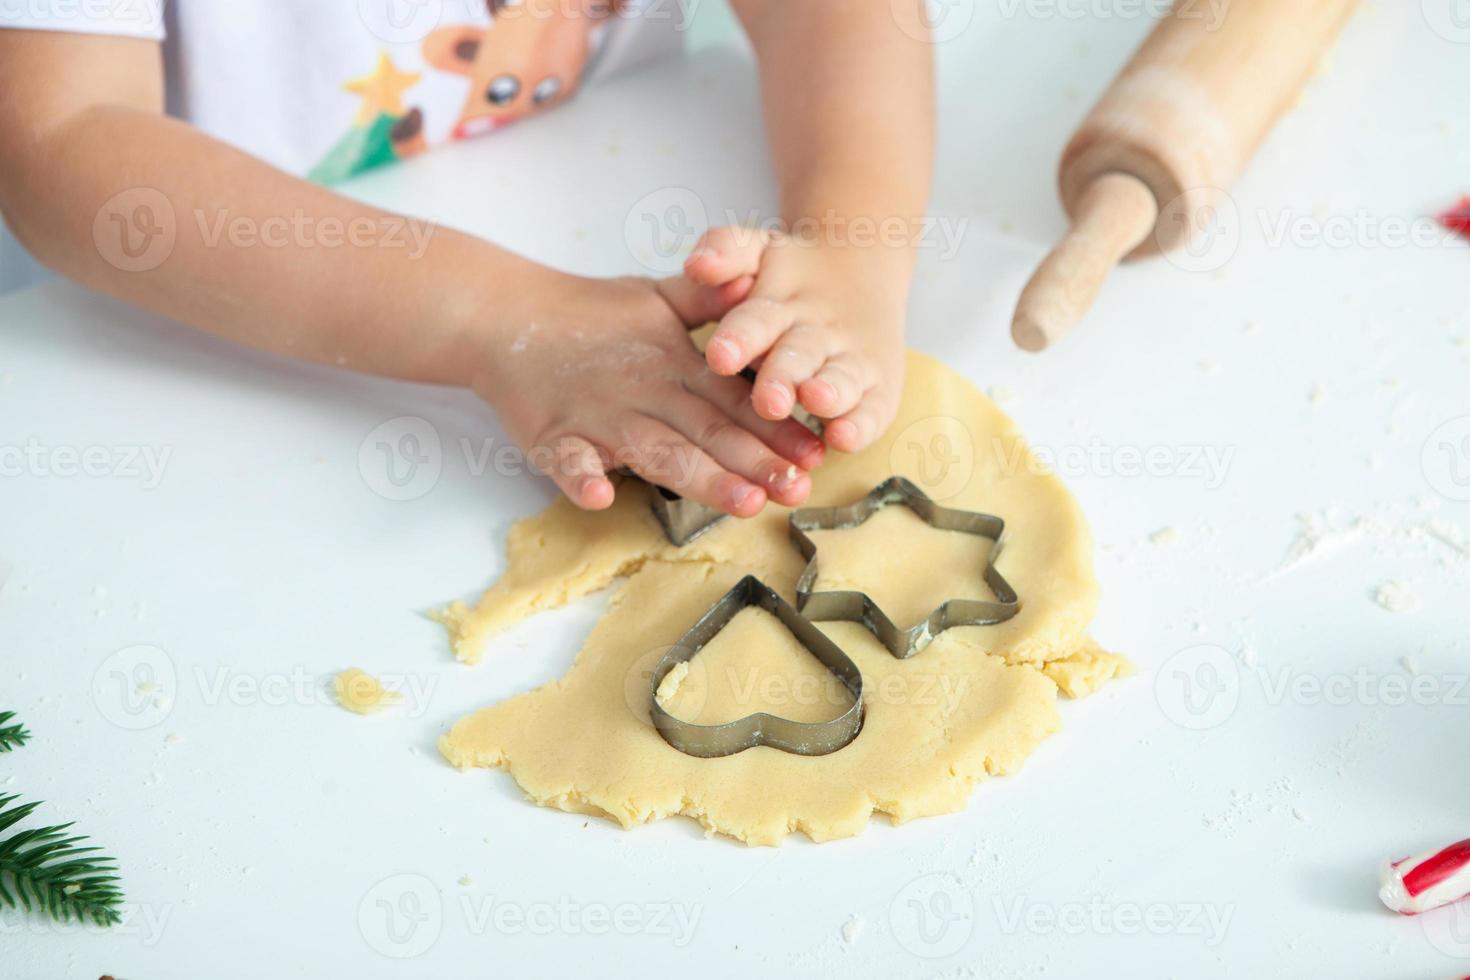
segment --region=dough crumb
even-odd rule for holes
[[[1178,543],[1181,538],[1181,534],[1177,528],[1172,526],[1168,526],[1157,529],[1149,535],[1149,540],[1152,544],[1159,545],[1170,545]]]
[[[865,923],[861,917],[854,914],[842,925],[841,932],[843,942],[853,946],[862,933]]]
[[[470,875],[464,874],[458,880],[458,884],[462,887],[470,887],[475,883]]]
[[[370,714],[401,701],[400,695],[385,688],[377,679],[358,668],[354,667],[337,674],[333,682],[337,702],[341,707],[359,714]]]
[[[1381,608],[1394,613],[1410,613],[1418,610],[1421,605],[1420,599],[1408,583],[1401,580],[1391,580],[1380,585],[1374,593],[1374,600]]]
[[[690,668],[688,662],[682,662],[675,665],[663,679],[660,683],[655,694],[656,700],[661,704],[665,704],[676,696],[680,685],[687,676]]]
[[[1309,394],[1309,400],[1314,405],[1320,405],[1326,402],[1328,395],[1326,387],[1321,383],[1316,383]]]
[[[992,385],[987,389],[987,393],[990,399],[998,405],[1003,405],[1012,401],[1014,397],[1012,390],[1006,386],[1000,385]]]
[[[1311,820],[1310,815],[1299,807],[1293,806],[1291,810],[1292,815],[1298,822],[1309,823]]]
[[[1400,661],[1405,670],[1411,675],[1419,675],[1419,666],[1416,659],[1411,655],[1406,655],[1400,658]]]

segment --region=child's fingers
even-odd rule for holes
[[[761,258],[770,239],[768,232],[739,226],[724,226],[705,231],[685,262],[684,269],[687,276],[696,282],[713,286],[721,285],[745,276],[754,276],[759,271]]]
[[[750,386],[742,379],[707,376],[703,383],[696,382],[692,390],[723,411],[743,428],[749,431],[783,458],[808,471],[813,470],[822,463],[825,452],[825,444],[806,427],[793,419],[769,420],[761,417],[755,410],[752,400]]]
[[[645,480],[665,487],[680,495],[739,517],[750,517],[760,512],[767,500],[766,492],[759,486],[727,470],[682,434],[660,420],[641,415],[628,429],[629,450],[625,458],[630,468]]]
[[[752,277],[742,277],[718,286],[704,285],[693,281],[684,276],[674,276],[655,282],[655,287],[686,326],[697,327],[721,318],[748,297],[754,283]]]
[[[842,417],[826,423],[825,433],[828,444],[841,452],[852,453],[866,449],[892,422],[897,410],[897,398],[895,394],[875,389],[865,395],[857,407]]]
[[[758,437],[738,424],[716,406],[703,398],[690,394],[668,404],[662,417],[671,427],[685,435],[720,465],[765,490],[768,497],[788,506],[795,506],[805,501],[811,490],[811,481],[804,471],[778,454]]]
[[[747,300],[728,312],[706,345],[705,354],[709,366],[715,373],[728,376],[737,374],[748,366],[752,360],[766,353],[775,342],[790,328],[793,315],[787,305],[756,296]]]
[[[606,475],[606,466],[601,454],[590,442],[579,436],[563,435],[544,442],[533,452],[532,459],[538,461],[545,459],[545,472],[577,507],[589,510],[604,510],[613,503],[614,487]]]
[[[803,407],[813,414],[823,418],[836,418],[853,410],[869,387],[863,376],[866,372],[847,358],[840,356],[828,359],[813,377],[799,385],[797,391],[799,400]]]
[[[752,398],[757,412],[764,418],[775,419],[788,417],[795,405],[797,388],[817,371],[825,361],[826,352],[819,333],[815,328],[798,325],[786,332],[766,358],[756,378]]]

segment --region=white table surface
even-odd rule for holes
[[[1011,349],[1008,311],[1027,272],[1064,225],[1052,186],[1055,159],[1072,126],[1149,24],[1093,3],[1083,18],[984,11],[942,46],[942,151],[934,214],[968,222],[957,255],[926,251],[911,309],[911,342],[1002,395],[1035,444],[1052,453],[1095,525],[1104,598],[1095,634],[1136,661],[1140,675],[1062,709],[1065,725],[1016,776],[979,786],[965,811],[830,844],[747,850],[676,819],[626,833],[606,822],[528,806],[506,774],[451,770],[433,743],[461,715],[563,673],[604,600],[597,596],[501,638],[478,668],[457,665],[424,608],[477,592],[500,572],[505,528],[551,499],[532,479],[473,475],[460,446],[504,438],[486,409],[462,393],[374,380],[243,351],[60,283],[0,301],[0,445],[37,445],[47,468],[90,446],[104,475],[62,477],[30,463],[0,481],[0,706],[17,709],[36,737],[0,762],[0,784],[93,836],[120,861],[131,906],[126,926],[104,933],[0,915],[0,975],[8,979],[507,975],[663,975],[676,968],[729,976],[908,976],[1447,977],[1470,974],[1470,913],[1397,918],[1375,901],[1378,862],[1469,835],[1470,556],[1451,542],[1469,523],[1470,351],[1470,251],[1445,243],[1398,246],[1382,239],[1470,189],[1470,47],[1433,31],[1418,4],[1378,1],[1359,14],[1321,75],[1235,188],[1234,254],[1205,256],[1205,272],[1157,261],[1119,271],[1084,330],[1041,359]],[[564,267],[597,274],[640,272],[642,213],[694,194],[711,216],[774,205],[752,76],[740,53],[686,59],[593,91],[543,120],[358,181],[353,194],[480,232]],[[375,495],[358,453],[374,428],[404,416],[426,419],[442,441],[442,472],[430,491],[407,503]],[[330,706],[320,684],[351,664],[417,687],[409,710],[365,720]],[[1305,561],[1280,570],[1304,514],[1343,526]],[[157,484],[124,465],[129,447],[170,453]],[[1392,613],[1374,600],[1382,583],[1403,582],[1413,610]],[[1216,692],[1190,713],[1186,676]],[[1152,474],[1129,474],[1131,454],[1153,449]],[[1347,231],[1347,241],[1314,245],[1312,228]],[[164,693],[152,702],[135,694],[151,675]]]

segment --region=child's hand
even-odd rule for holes
[[[893,420],[901,393],[905,366],[903,331],[906,277],[892,275],[891,257],[874,253],[882,247],[831,247],[796,241],[777,234],[727,226],[706,232],[684,265],[688,278],[707,287],[728,289],[732,296],[749,289],[749,296],[726,314],[706,348],[707,363],[717,374],[733,376],[754,362],[760,364],[752,395],[755,409],[764,419],[786,419],[798,402],[809,412],[826,421],[826,441],[835,449],[853,453],[870,445]]]
[[[749,283],[720,288],[701,287],[681,277],[660,282],[641,279],[589,280],[559,276],[535,320],[498,338],[479,354],[485,364],[472,387],[493,406],[534,467],[548,474],[574,503],[589,510],[608,507],[615,491],[606,473],[623,466],[684,496],[740,517],[755,516],[769,499],[791,507],[803,503],[812,485],[805,471],[821,462],[823,444],[797,421],[762,419],[752,407],[748,382],[712,373],[688,339],[688,329],[718,317],[745,295]]]

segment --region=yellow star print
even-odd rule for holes
[[[361,96],[363,100],[356,118],[356,123],[361,126],[371,122],[381,113],[395,118],[404,114],[402,94],[421,79],[421,72],[399,72],[386,51],[380,53],[378,62],[372,74],[348,81],[344,86],[347,91]]]

